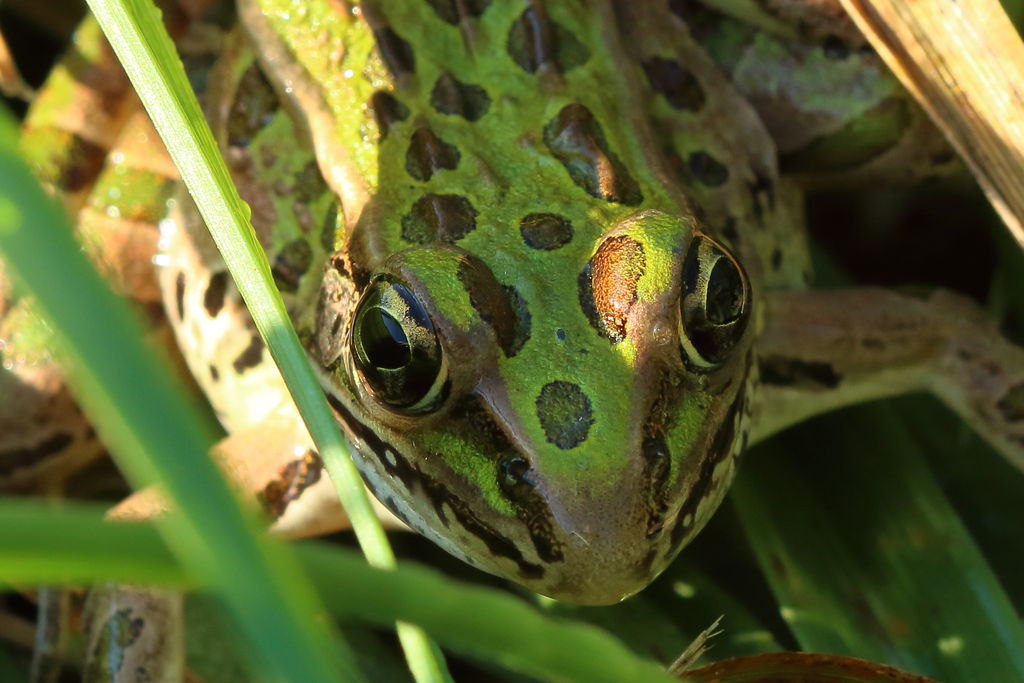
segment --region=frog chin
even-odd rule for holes
[[[636,519],[647,519],[644,509],[626,510],[623,500],[645,500],[641,495],[630,496],[626,489],[643,487],[644,481],[627,475],[617,486],[576,498],[549,494],[518,501],[520,515],[495,512],[477,490],[454,490],[452,482],[424,469],[425,462],[414,453],[403,453],[400,442],[391,443],[359,418],[357,400],[352,407],[329,391],[326,395],[336,417],[358,453],[357,464],[367,486],[381,502],[410,527],[467,564],[526,586],[533,591],[570,603],[586,605],[614,604],[642,590],[668,563],[674,553],[667,546],[667,528],[651,535],[647,524],[636,524]]]

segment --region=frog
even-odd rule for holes
[[[1024,463],[1024,351],[1003,339],[976,305],[948,291],[919,296],[876,288],[815,291],[803,228],[801,188],[779,172],[777,149],[760,116],[691,34],[686,3],[486,2],[345,3],[241,0],[237,28],[215,43],[226,58],[203,76],[213,94],[206,107],[300,335],[368,487],[397,518],[473,566],[566,602],[610,605],[641,591],[699,533],[722,501],[746,447],[815,414],[860,401],[914,391],[931,391],[1017,465]],[[157,259],[160,296],[189,368],[228,430],[239,433],[296,419],[225,270],[183,197],[160,223]],[[289,534],[324,523],[330,503],[314,452],[289,436],[273,469],[253,477],[276,522],[292,514]]]

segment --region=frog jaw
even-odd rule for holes
[[[573,454],[580,462],[609,456],[626,462],[611,482],[582,481],[571,485],[544,471],[551,444],[511,447],[516,425],[501,420],[485,397],[477,393],[464,397],[446,418],[444,429],[399,432],[379,424],[370,429],[342,401],[331,395],[333,410],[358,451],[357,463],[372,492],[402,520],[452,554],[474,566],[522,584],[539,593],[577,604],[612,604],[634,594],[650,583],[707,521],[729,486],[745,426],[743,384],[736,381],[737,395],[727,389],[720,400],[731,405],[717,421],[705,420],[694,439],[681,424],[663,436],[638,422],[629,435],[629,445],[589,444]],[[473,476],[455,471],[450,463],[456,455],[479,461],[482,470]],[[658,401],[685,401],[684,392],[671,390],[672,397],[658,396],[651,406],[651,414],[668,408]],[[692,451],[677,458],[672,446],[684,447],[684,440]],[[518,473],[513,465],[519,462],[538,464]],[[448,450],[442,454],[426,444],[443,444]],[[464,441],[451,438],[451,431],[463,434]],[[487,437],[491,444],[468,443]]]

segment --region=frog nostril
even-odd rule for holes
[[[530,463],[521,456],[511,456],[500,461],[498,483],[503,493],[511,500],[521,501],[529,497],[535,489],[535,485],[529,475]]]

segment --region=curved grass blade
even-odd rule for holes
[[[673,680],[656,664],[636,656],[612,636],[595,627],[546,616],[520,599],[498,591],[457,583],[430,569],[404,565],[392,570],[371,569],[357,554],[319,543],[295,544],[295,551],[331,612],[344,619],[357,618],[385,626],[399,619],[424,626],[448,647],[545,680],[603,682],[665,682]],[[105,524],[98,507],[75,504],[55,509],[30,500],[0,500],[0,582],[30,583],[56,581],[92,582],[109,578],[113,568],[102,558],[111,552],[121,559],[120,579],[142,583],[166,580],[177,586],[189,582],[189,577],[165,547],[151,525],[133,523]]]
[[[198,580],[220,594],[275,676],[296,680],[359,680],[349,661],[333,649],[327,627],[315,617],[317,602],[287,548],[260,537],[254,515],[244,513],[230,488],[205,452],[211,440],[181,391],[138,340],[143,338],[141,326],[90,265],[73,239],[62,210],[45,195],[17,154],[17,129],[9,117],[0,113],[0,252],[13,276],[35,297],[39,310],[53,326],[54,339],[72,388],[124,472],[137,488],[160,479],[181,513],[160,521],[160,528],[178,558],[188,565]]]
[[[89,0],[89,5],[132,82],[207,225],[263,339],[283,377],[310,432],[369,563],[379,567],[393,567],[396,561],[324,398],[318,382],[287,315],[281,297],[273,285],[269,265],[249,222],[249,208],[243,203],[235,189],[172,44],[150,0]],[[439,652],[420,631],[398,624],[398,631],[409,665],[418,681],[446,681],[450,679]]]
[[[1010,601],[939,487],[905,428],[890,413],[877,406],[866,406],[814,421],[752,451],[734,487],[734,499],[753,546],[790,628],[803,649],[863,657],[932,676],[944,681],[1024,680],[1024,629]],[[981,451],[978,460],[995,456]]]

